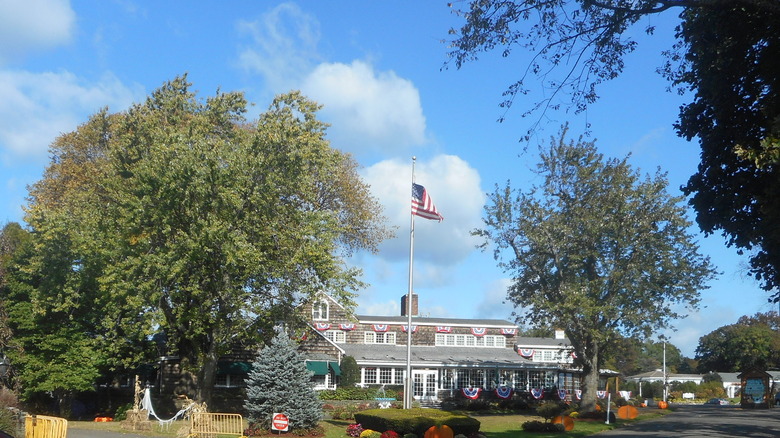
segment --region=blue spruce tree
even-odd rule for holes
[[[283,413],[288,417],[290,430],[316,428],[322,418],[322,404],[313,387],[312,374],[305,366],[304,358],[297,352],[295,343],[289,338],[284,330],[280,330],[269,346],[262,349],[259,353],[248,376],[247,387],[247,399],[244,404],[250,422],[262,428],[270,429],[272,413]]]

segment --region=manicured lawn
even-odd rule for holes
[[[522,431],[521,424],[526,421],[533,420],[543,421],[541,417],[531,415],[505,414],[477,415],[472,413],[468,414],[481,422],[481,431],[489,438],[503,438],[526,437],[543,438],[580,437],[592,435],[600,431],[613,429],[629,423],[645,420],[667,414],[670,410],[647,408],[639,410],[639,417],[634,420],[617,420],[617,424],[606,425],[603,421],[587,420],[575,420],[574,430],[564,433],[529,433]],[[153,437],[176,437],[180,429],[188,427],[188,421],[178,421],[165,428],[154,422],[152,431],[135,431],[132,433]],[[324,420],[321,424],[325,430],[324,438],[346,438],[346,427],[354,422],[343,420]],[[128,432],[122,430],[119,422],[109,423],[101,423],[81,421],[71,421],[68,428],[103,430],[121,432]],[[280,436],[276,434],[272,436]]]

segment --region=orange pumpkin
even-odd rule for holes
[[[619,408],[617,413],[617,417],[623,419],[633,419],[637,418],[638,414],[638,410],[634,406],[626,405]]]
[[[450,427],[446,425],[440,426],[432,426],[424,433],[424,438],[454,438],[454,431]]]
[[[668,407],[668,403],[665,401],[659,401],[658,404],[659,409],[666,409]]]
[[[574,422],[572,418],[568,416],[556,416],[552,421],[553,424],[559,423],[564,425],[565,431],[569,431],[573,430],[574,426]]]

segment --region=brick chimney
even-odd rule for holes
[[[418,316],[418,295],[413,293],[412,296],[412,305],[411,312],[412,316]],[[407,300],[408,294],[402,296],[401,301],[401,316],[407,316]]]

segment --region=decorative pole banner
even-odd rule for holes
[[[486,334],[486,328],[479,328],[475,327],[470,329],[473,335],[478,336],[482,336]]]
[[[566,396],[566,390],[564,389],[559,389],[558,392],[558,397],[562,400],[564,400]]]
[[[416,325],[412,325],[412,333],[416,333],[418,329],[418,326]],[[407,332],[408,328],[408,325],[402,325],[402,328],[403,332]]]
[[[315,326],[318,331],[324,331],[330,329],[331,325],[332,324],[326,323],[316,323]]]
[[[376,332],[384,332],[388,331],[388,327],[389,328],[387,324],[374,324],[373,326],[373,330]]]
[[[529,358],[533,356],[534,354],[534,350],[532,349],[518,349],[518,354],[523,357]]]
[[[577,400],[581,400],[582,398],[582,390],[578,389],[576,390],[575,391],[575,396]]]
[[[436,331],[438,333],[451,333],[452,329],[450,326],[437,326]]]
[[[539,388],[532,388],[531,391],[531,395],[536,399],[541,399],[543,396],[543,389]]]
[[[473,400],[478,398],[481,391],[481,389],[479,388],[462,388],[462,392],[465,397]]]
[[[515,335],[516,333],[516,329],[508,329],[505,328],[501,329],[501,334],[506,335]]]
[[[599,390],[598,392],[597,390],[597,397],[602,399],[605,398],[606,398],[607,393],[608,392],[604,390],[604,391]]]
[[[504,386],[500,386],[495,389],[495,391],[497,396],[502,399],[507,399],[511,397],[512,393],[512,388],[511,388]]]
[[[355,329],[355,324],[353,323],[341,323],[343,324],[339,324],[339,328],[344,331],[350,331]]]

